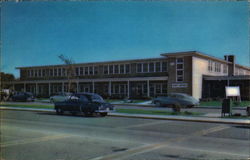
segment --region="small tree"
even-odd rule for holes
[[[63,61],[66,66],[66,74],[68,82],[68,91],[70,92],[72,88],[70,87],[72,87],[71,82],[72,84],[72,79],[76,78],[75,77],[74,70],[74,61],[70,58],[65,57],[63,54],[59,55],[58,58],[62,61]]]

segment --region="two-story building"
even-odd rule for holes
[[[74,92],[95,92],[105,97],[122,98],[126,97],[133,98],[143,98],[154,97],[158,95],[164,95],[171,92],[177,92],[186,93],[195,97],[195,98],[218,97],[222,97],[226,94],[223,87],[227,85],[241,85],[242,94],[244,94],[248,99],[250,91],[249,87],[250,79],[250,68],[248,67],[235,64],[235,57],[232,55],[227,56],[223,59],[221,59],[194,51],[190,51],[186,52],[164,53],[158,58],[139,59],[101,62],[81,63],[73,64],[74,74],[69,78],[72,83],[72,88]],[[68,65],[47,65],[45,66],[17,67],[20,71],[20,80],[12,82],[12,86],[15,90],[32,92],[39,96],[47,96],[61,92],[67,92],[69,80],[67,74]],[[220,83],[220,92],[213,93],[219,88],[213,88],[213,85]]]

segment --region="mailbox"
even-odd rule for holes
[[[223,99],[222,106],[222,113],[221,111],[222,116],[225,116],[225,114],[229,114],[231,117],[232,113],[232,110],[231,99],[227,98],[228,99]]]

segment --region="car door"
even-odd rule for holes
[[[78,110],[84,112],[86,110],[90,103],[89,99],[84,95],[80,95],[79,98],[79,103],[77,107]]]
[[[60,102],[60,103],[64,105],[62,105],[63,110],[68,111],[74,111],[73,107],[74,109],[73,105],[74,107],[75,104],[78,98],[74,96],[71,96],[68,100]]]

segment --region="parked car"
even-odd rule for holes
[[[57,114],[62,114],[66,111],[67,111],[73,114],[79,113],[83,113],[85,115],[91,115],[95,113],[96,113],[102,116],[106,116],[109,111],[112,110],[113,110],[113,106],[109,103],[106,103],[100,95],[93,93],[77,93],[71,95],[70,98],[62,102],[55,102],[54,105],[55,109]]]
[[[72,94],[73,93],[67,92],[59,92],[59,93],[50,97],[50,101],[51,103],[60,102],[64,101],[70,98]]]
[[[163,106],[170,107],[174,107],[179,106],[183,108],[191,108],[195,106],[199,105],[199,101],[193,97],[187,94],[181,93],[171,93],[166,96],[160,96],[154,99],[153,98],[153,103],[158,107]]]
[[[15,93],[12,97],[9,98],[13,101],[34,101],[34,95],[32,93],[28,92],[19,92]]]

